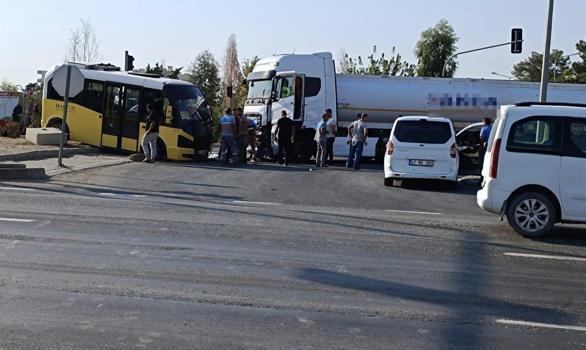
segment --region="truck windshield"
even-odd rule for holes
[[[272,80],[262,80],[258,81],[249,81],[249,88],[248,92],[247,99],[252,99],[263,98],[261,99],[269,98],[271,95],[272,84]]]
[[[173,108],[174,117],[180,119],[183,124],[192,121],[208,121],[211,117],[209,107],[202,92],[197,86],[183,85],[166,85],[164,90]]]

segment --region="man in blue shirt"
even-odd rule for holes
[[[481,173],[483,169],[485,156],[487,150],[488,142],[492,128],[492,122],[490,118],[484,118],[484,125],[480,132],[480,138],[479,161],[479,169]],[[482,183],[482,175],[480,180]]]
[[[492,122],[490,118],[484,118],[484,125],[481,130],[480,133],[480,137],[481,145],[485,151],[487,146],[490,135],[492,128]]]
[[[228,152],[232,153],[231,154],[231,158],[232,162],[238,162],[238,150],[235,136],[237,131],[236,121],[234,117],[230,108],[227,108],[224,113],[226,114],[220,118],[219,122],[221,130],[221,145],[220,150],[221,155],[220,158],[226,165],[228,161]]]

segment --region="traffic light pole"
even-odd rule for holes
[[[540,102],[547,102],[547,93],[549,77],[549,71],[550,63],[549,65],[550,55],[551,41],[552,27],[554,4],[554,0],[549,0],[549,5],[548,14],[546,35],[545,48],[543,56],[542,73],[541,79],[540,96]]]
[[[500,44],[494,45],[489,46],[476,49],[459,52],[449,57],[446,61],[442,70],[442,77],[446,77],[447,72],[447,68],[450,62],[457,57],[464,54],[495,48],[514,44],[525,41],[523,40],[514,40],[516,41],[512,41]]]

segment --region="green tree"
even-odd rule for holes
[[[175,79],[179,79],[179,75],[180,75],[183,68],[184,67],[178,67],[180,68],[175,68],[172,70],[167,72],[166,75],[168,78]]]
[[[259,56],[254,56],[254,57],[247,59],[245,59],[242,63],[242,75],[246,78],[253,70],[256,65],[260,60]]]
[[[586,41],[580,40],[576,45],[576,50],[580,53],[579,57],[581,58],[581,62],[576,62],[572,63],[571,67],[571,71],[569,75],[569,81],[577,83],[586,84]]]
[[[537,82],[541,81],[541,76],[543,60],[543,54],[536,52],[532,52],[530,56],[513,66],[512,74],[517,80],[526,81]],[[551,53],[550,58],[549,81],[554,82],[566,82],[571,80],[570,57],[565,56],[562,50],[553,49]]]
[[[456,44],[459,39],[456,35],[452,26],[443,18],[433,27],[426,30],[421,33],[421,37],[416,45],[415,54],[418,60],[417,75],[423,77],[442,77],[444,65],[448,59],[457,52],[457,48]],[[446,67],[446,76],[453,77],[457,69],[458,64],[455,60],[451,60]]]
[[[158,63],[155,63],[154,67],[149,64],[148,63],[145,69],[145,72],[149,74],[155,74],[160,76],[164,76],[173,79],[178,79],[179,76],[183,67],[177,68],[174,69],[170,71],[166,70],[163,66]]]
[[[153,74],[162,76],[163,74],[163,67],[158,64],[160,63],[155,63],[155,65],[151,67],[150,63],[149,65],[148,63],[145,69],[145,72],[149,74]]]
[[[216,117],[221,114],[221,80],[219,74],[219,66],[212,53],[206,50],[198,55],[188,68],[186,80],[201,87],[205,95],[214,116]]]
[[[7,92],[18,92],[18,86],[6,80],[2,80],[4,81],[0,82],[0,91]]]
[[[390,58],[386,58],[385,53],[378,54],[376,45],[374,46],[372,54],[368,56],[365,64],[361,56],[354,58],[349,57],[349,55],[342,51],[343,59],[340,63],[340,67],[343,73],[347,74],[366,75],[399,76],[414,76],[415,72],[416,66],[402,59],[402,56],[398,53],[396,53],[396,49],[394,46],[391,51]]]

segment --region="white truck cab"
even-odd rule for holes
[[[268,153],[272,147],[272,126],[276,125],[284,110],[288,117],[292,119],[298,131],[297,135],[296,150],[300,159],[308,160],[315,154],[315,145],[313,140],[316,127],[326,109],[332,109],[334,121],[337,117],[336,103],[335,70],[332,55],[328,53],[318,53],[310,55],[281,55],[263,59],[256,64],[253,71],[247,78],[249,92],[246,100],[244,113],[255,120],[264,132],[259,149]]]
[[[495,123],[488,143],[484,163],[482,188],[477,194],[478,205],[486,211],[496,214],[506,215],[509,223],[517,232],[527,237],[540,237],[548,234],[555,223],[563,222],[586,223],[586,105],[554,103],[545,104],[537,103],[523,103],[512,106],[503,106]]]

